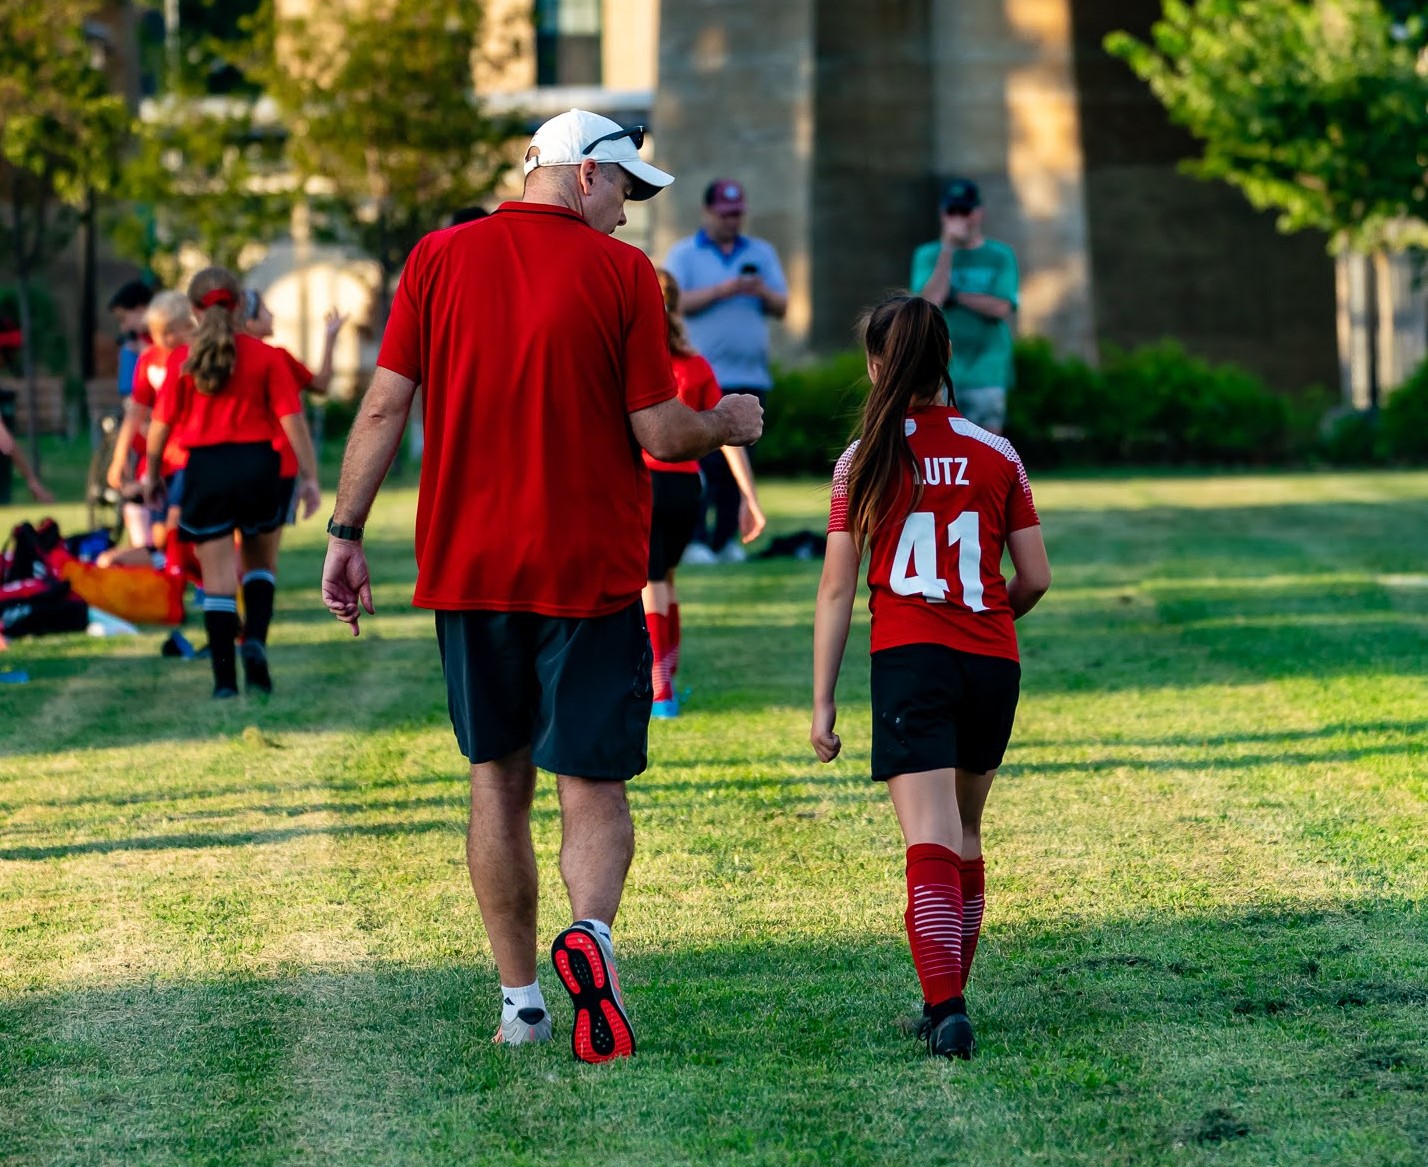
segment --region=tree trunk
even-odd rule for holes
[[[1381,262],[1387,262],[1383,252],[1375,251],[1369,257],[1369,268],[1365,294],[1367,345],[1368,401],[1370,412],[1378,412],[1381,397],[1380,324],[1381,315],[1379,269]]]
[[[40,474],[40,458],[38,434],[38,391],[34,361],[33,325],[30,301],[31,254],[25,243],[23,224],[23,200],[20,190],[22,177],[16,173],[12,178],[12,230],[15,247],[15,262],[21,333],[21,370],[26,389],[26,398],[28,406],[27,430],[31,467],[36,476]]]

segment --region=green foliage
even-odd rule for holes
[[[1422,11],[1391,14],[1379,0],[1335,0],[1332,4],[1293,0],[1164,0],[1162,19],[1153,26],[1150,44],[1119,31],[1106,39],[1106,50],[1126,61],[1150,87],[1171,117],[1203,142],[1203,156],[1186,168],[1199,177],[1224,180],[1239,188],[1256,208],[1277,210],[1282,232],[1317,229],[1329,235],[1335,248],[1361,251],[1396,250],[1428,239],[1428,145],[1428,71],[1419,65],[1425,31]]]
[[[88,190],[105,191],[116,182],[119,148],[130,130],[130,118],[122,97],[109,92],[107,78],[95,63],[83,24],[94,6],[81,0],[59,0],[41,5],[29,0],[0,0],[0,159],[12,166],[12,206],[24,201],[47,203],[53,198],[71,207],[81,206]],[[41,246],[48,240],[32,232],[22,243]]]
[[[154,113],[141,124],[125,168],[122,193],[134,206],[122,209],[110,228],[118,250],[156,272],[166,285],[177,282],[181,253],[185,246],[194,247],[210,261],[242,272],[246,248],[278,238],[289,226],[293,197],[292,182],[283,176],[281,128],[256,122],[254,104],[244,99],[202,101],[177,94],[152,107]]]
[[[1369,410],[1338,409],[1330,412],[1324,419],[1319,450],[1325,460],[1334,465],[1345,466],[1370,466],[1382,461],[1381,416]]]
[[[1024,457],[1034,465],[1086,464],[1090,465],[1184,463],[1217,464],[1270,463],[1304,455],[1312,446],[1314,426],[1324,406],[1322,390],[1306,393],[1301,403],[1274,392],[1252,374],[1234,365],[1212,365],[1188,354],[1170,340],[1127,352],[1109,350],[1103,369],[1097,371],[1078,358],[1060,358],[1044,337],[1017,340],[1015,385],[1009,395],[1008,433]],[[826,474],[855,429],[867,388],[862,353],[851,351],[814,364],[777,370],[766,417],[766,435],[758,447],[759,465],[784,473]]]
[[[384,0],[377,3],[314,9],[310,16],[281,16],[268,4],[253,25],[255,50],[249,71],[276,103],[288,128],[287,157],[298,177],[317,194],[317,208],[334,216],[380,263],[388,278],[400,268],[411,248],[448,213],[488,195],[511,160],[506,145],[522,128],[516,117],[487,114],[474,95],[473,63],[482,47],[483,6],[463,0]]]
[[[774,388],[767,400],[764,436],[756,450],[757,465],[781,473],[826,475],[855,433],[868,388],[865,359],[860,351],[849,351],[816,363],[774,369]]]
[[[1422,463],[1428,461],[1428,361],[1424,361],[1408,380],[1391,394],[1381,412],[1381,427],[1384,450],[1390,457]]]
[[[68,363],[69,347],[63,324],[55,301],[46,289],[36,284],[29,287],[29,300],[34,360],[39,371],[57,376],[65,371]],[[0,285],[0,320],[19,321],[19,289],[14,285]],[[19,353],[13,353],[7,362],[0,362],[0,374],[16,377],[21,375]]]

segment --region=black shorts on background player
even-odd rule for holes
[[[882,781],[900,775],[954,767],[985,774],[1001,765],[1012,731],[1019,694],[1020,663],[1004,658],[973,654],[934,644],[913,644],[872,653],[871,692],[873,723],[872,748],[872,778]]]
[[[205,542],[230,535],[235,529],[250,537],[279,529],[285,517],[288,499],[282,493],[279,476],[280,458],[270,443],[231,443],[192,448],[185,470],[179,529],[180,538],[188,542]]]
[[[652,703],[650,643],[639,601],[620,611],[601,617],[566,618],[519,612],[437,611],[435,617],[452,724],[463,754],[474,764],[495,761],[529,744],[537,768],[578,778],[625,781],[642,772],[647,765],[647,739]]]
[[[700,519],[700,505],[703,489],[700,477],[697,473],[651,470],[652,514],[649,561],[647,580],[664,582],[670,570],[677,566],[693,536]]]

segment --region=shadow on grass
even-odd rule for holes
[[[1322,911],[1262,911],[987,932],[969,992],[981,1053],[970,1066],[927,1063],[896,1023],[917,1005],[917,988],[901,941],[846,934],[831,942],[771,939],[709,947],[626,947],[620,968],[641,1048],[634,1061],[597,1069],[574,1066],[568,1053],[569,1004],[551,998],[558,1039],[550,1046],[516,1051],[494,1046],[494,971],[484,962],[433,967],[382,963],[261,977],[166,981],[26,992],[0,1002],[0,1106],[10,1161],[51,1163],[173,1160],[218,1163],[270,1162],[335,1160],[353,1146],[370,1162],[582,1162],[594,1122],[607,1162],[942,1162],[948,1137],[979,1161],[1014,1162],[1023,1154],[1077,1162],[1185,1162],[1187,1144],[1254,1138],[1273,1162],[1272,1148],[1311,1144],[1332,1158],[1333,1138],[1370,1124],[1384,1151],[1413,1146],[1428,1080],[1428,1046],[1423,1037],[1428,947],[1412,904],[1369,900]]]
[[[1297,579],[1330,571],[1409,571],[1422,557],[1404,532],[1422,530],[1425,503],[1316,503],[1311,506],[1056,512],[1049,533],[1063,532],[1054,557],[1059,575],[1104,588],[1060,603],[1055,593],[1023,630],[1027,696],[1246,685],[1292,677],[1333,678],[1371,673],[1421,677],[1428,659],[1428,600],[1364,581],[1338,589]],[[255,724],[268,731],[383,732],[399,726],[445,726],[445,694],[428,617],[419,632],[411,625],[349,643],[316,598],[321,548],[300,541],[285,558],[272,657],[278,692],[271,702],[243,700],[218,709],[207,699],[209,676],[202,663],[137,659],[125,646],[18,647],[11,657],[30,669],[33,683],[6,692],[0,755],[209,739]],[[686,657],[693,715],[806,707],[810,699],[811,620],[817,565],[777,563],[689,573],[683,582],[689,611]],[[409,586],[414,573],[406,540],[375,539],[370,549],[383,585]],[[866,628],[858,626],[845,670],[845,702],[863,702],[867,694]],[[314,625],[332,623],[331,641],[285,645],[282,624]],[[759,621],[759,607],[805,603],[808,621]],[[724,605],[732,620],[692,618],[702,604]],[[1199,587],[1204,579],[1225,580],[1224,587]],[[1137,594],[1140,581],[1156,585]]]

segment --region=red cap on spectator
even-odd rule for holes
[[[736,212],[743,213],[746,209],[744,187],[733,179],[719,179],[709,185],[705,190],[704,203],[707,208],[717,214],[723,214]]]

